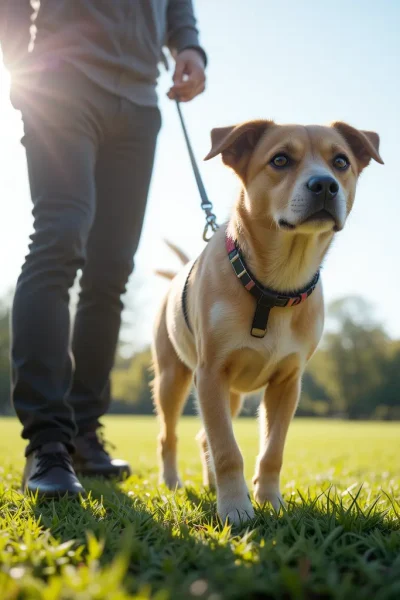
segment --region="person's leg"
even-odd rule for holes
[[[23,141],[26,151],[29,180],[33,204],[34,228],[28,254],[16,287],[12,313],[12,397],[17,414],[23,425],[22,437],[29,440],[26,455],[49,443],[61,443],[71,450],[76,429],[72,409],[66,399],[72,380],[73,363],[69,348],[70,325],[69,316],[69,291],[74,281],[77,270],[84,265],[86,243],[95,214],[95,169],[98,141],[94,121],[81,97],[85,90],[72,88],[80,83],[68,73],[44,75],[41,81],[41,93],[34,93],[30,104],[23,108],[25,135]]]
[[[144,216],[154,159],[156,141],[160,126],[160,114],[158,108],[137,106],[123,101],[116,135],[100,153],[96,169],[97,209],[95,220],[87,245],[87,258],[81,281],[81,292],[75,322],[72,346],[76,366],[70,402],[74,408],[79,431],[76,441],[77,452],[75,465],[80,472],[116,475],[129,472],[128,466],[120,461],[112,463],[101,450],[93,434],[99,426],[99,418],[107,411],[110,401],[110,372],[113,366],[121,322],[122,303],[121,298],[125,291],[127,282],[133,268],[133,260],[139,242]],[[92,439],[92,456],[89,461],[90,448],[82,442]]]

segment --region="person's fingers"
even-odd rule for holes
[[[184,84],[176,85],[170,88],[170,89],[167,95],[172,99],[175,98],[185,97],[191,94],[197,86],[195,86],[194,82],[185,82]]]
[[[188,102],[192,100],[199,95],[204,92],[205,88],[205,85],[206,84],[202,83],[192,90],[184,94],[179,95],[179,100],[182,102]]]
[[[187,76],[185,80],[180,83],[176,83],[170,88],[178,93],[182,94],[186,94],[194,91],[197,87],[205,83],[205,78],[203,72],[199,70],[199,71],[193,73]]]
[[[204,84],[203,84],[192,90],[188,91],[184,93],[174,94],[169,95],[170,100],[171,99],[175,99],[176,98],[180,100],[178,101],[184,102],[188,102],[190,101],[203,92],[205,88]]]
[[[180,94],[185,94],[189,93],[193,90],[199,85],[197,82],[193,81],[186,81],[183,83],[178,85],[174,85],[172,89],[177,93]]]
[[[205,82],[202,82],[198,87],[195,92],[194,98],[195,97],[201,94],[205,91],[206,87]]]

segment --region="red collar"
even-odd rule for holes
[[[234,240],[227,233],[226,238],[226,248],[228,256],[237,277],[241,283],[257,300],[257,304],[252,324],[251,333],[253,337],[263,338],[266,334],[270,310],[274,307],[288,307],[298,305],[306,300],[314,290],[319,280],[320,272],[317,272],[310,283],[304,288],[291,294],[282,294],[261,285],[252,274],[245,262],[241,252]]]

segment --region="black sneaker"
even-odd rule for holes
[[[71,457],[65,445],[59,442],[48,442],[27,456],[22,485],[24,490],[36,494],[40,497],[55,498],[67,495],[70,496],[77,496],[86,492],[78,480],[72,465]]]
[[[93,477],[116,478],[114,479],[122,480],[130,476],[131,472],[130,465],[125,461],[118,459],[112,459],[110,455],[105,448],[106,442],[103,437],[96,432],[89,432],[79,436],[74,440],[75,446],[75,452],[73,456],[73,465],[76,472],[84,476]]]

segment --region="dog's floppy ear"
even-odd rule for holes
[[[274,123],[272,121],[260,120],[255,120],[238,125],[219,128],[214,128],[211,132],[211,138],[212,146],[210,151],[204,160],[209,160],[221,153],[224,164],[232,168],[243,180],[245,175],[250,156],[266,129]]]
[[[331,125],[339,132],[349,145],[353,152],[359,164],[360,172],[367,166],[372,158],[380,164],[384,164],[379,152],[379,136],[376,132],[359,130],[343,122],[336,122]]]

